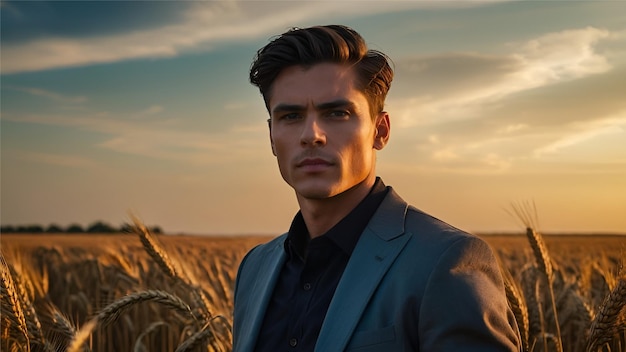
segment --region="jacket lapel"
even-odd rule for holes
[[[261,255],[263,261],[259,263],[250,263],[247,265],[259,265],[258,273],[268,273],[267,275],[263,274],[257,276],[246,306],[250,310],[242,324],[240,335],[242,339],[240,346],[239,345],[237,351],[253,351],[262,325],[266,310],[270,300],[276,283],[286,256],[283,246],[284,240],[276,241],[277,245],[269,249]]]
[[[343,351],[347,345],[374,291],[389,268],[406,244],[412,234],[404,232],[404,219],[408,205],[392,189],[371,220],[356,246],[336,290],[326,315],[316,346],[315,351],[325,352],[332,351]]]

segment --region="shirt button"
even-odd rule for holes
[[[297,343],[297,339],[293,338],[291,339],[290,339],[289,343],[291,347],[296,347]]]
[[[310,283],[306,283],[303,285],[303,289],[307,291],[311,289],[311,285]]]

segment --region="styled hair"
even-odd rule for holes
[[[258,50],[250,69],[249,79],[252,84],[258,87],[269,112],[269,101],[272,91],[273,82],[283,69],[298,65],[309,67],[321,63],[333,63],[349,65],[354,69],[357,77],[357,87],[367,98],[372,118],[383,111],[384,102],[393,78],[393,70],[390,66],[388,57],[381,52],[374,50],[369,50],[363,38],[355,31],[348,27],[340,25],[328,25],[305,28],[293,28],[272,40],[265,46]]]

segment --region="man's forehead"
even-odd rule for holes
[[[296,66],[292,66],[285,69],[279,74],[273,83],[269,98],[269,106],[272,108],[280,104],[295,104],[305,106],[310,105],[314,106],[341,100],[350,101],[355,104],[366,97],[356,88],[355,76],[351,68],[344,65],[325,63],[311,66],[312,67]]]

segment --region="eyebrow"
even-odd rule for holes
[[[321,103],[315,106],[315,110],[328,110],[342,107],[350,109],[354,109],[355,105],[352,101],[347,100],[343,99],[339,99],[333,101]],[[302,105],[292,104],[279,104],[271,110],[271,114],[274,115],[278,113],[290,111],[302,111],[306,110],[306,106]]]

